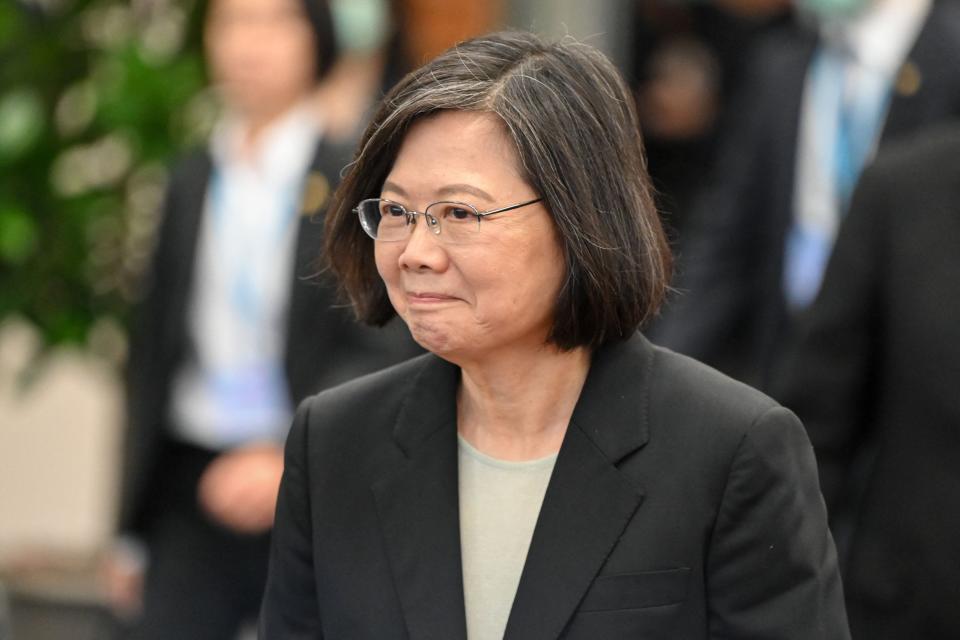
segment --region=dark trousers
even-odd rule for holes
[[[269,545],[269,534],[252,536],[237,534],[211,520],[197,503],[197,484],[205,468],[215,457],[216,453],[181,444],[168,443],[151,490],[151,506],[146,539],[150,553],[150,562],[146,578],[144,612],[130,636],[131,640],[233,640],[245,622],[256,620],[266,579]]]

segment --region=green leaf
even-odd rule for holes
[[[19,88],[8,92],[0,97],[0,160],[8,160],[16,158],[28,150],[38,140],[44,129],[44,105],[38,91],[28,88]]]
[[[0,210],[0,259],[7,263],[17,265],[24,263],[36,251],[38,233],[32,217],[24,211],[13,208]]]

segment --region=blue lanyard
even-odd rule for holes
[[[882,124],[882,116],[886,112],[891,96],[889,83],[884,92],[875,96],[868,96],[866,101],[857,95],[850,99],[844,94],[846,62],[845,58],[839,51],[821,50],[815,62],[815,81],[822,95],[824,91],[833,90],[837,102],[832,106],[822,103],[817,108],[837,110],[837,126],[834,139],[828,147],[832,149],[832,170],[837,198],[837,211],[840,216],[845,215],[852,193]]]
[[[230,279],[230,302],[238,316],[246,322],[254,325],[262,323],[267,315],[267,311],[262,303],[262,295],[257,286],[253,258],[260,251],[235,251],[230,254],[232,259],[230,264],[225,265]],[[271,248],[274,252],[288,250],[283,244],[290,226],[298,217],[298,197],[302,189],[303,180],[292,181],[279,195],[283,202],[282,212],[271,229],[254,237],[245,238],[244,244],[247,249],[255,245],[262,247]],[[214,166],[210,184],[210,206],[214,232],[220,238],[229,237],[228,227],[230,223],[222,173]]]

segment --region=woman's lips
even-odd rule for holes
[[[408,292],[407,295],[409,302],[416,304],[437,304],[450,302],[458,300],[456,297],[437,292]]]

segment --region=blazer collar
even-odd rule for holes
[[[572,417],[572,423],[580,427],[588,438],[604,455],[612,463],[616,463],[645,444],[649,438],[648,415],[650,370],[653,363],[653,347],[640,333],[623,343],[604,346],[594,354],[588,376]]]
[[[460,377],[459,367],[436,356],[424,355],[425,365],[414,379],[399,413],[394,432],[395,439],[408,457],[414,457],[417,453],[417,447],[430,437],[437,429],[444,428],[456,430],[456,398]]]
[[[565,436],[541,509],[506,630],[505,640],[525,640],[554,639],[560,635],[642,501],[644,491],[617,468],[617,463],[645,445],[650,437],[647,422],[648,393],[653,357],[653,347],[639,334],[624,343],[608,345],[594,354],[590,371]]]
[[[649,437],[648,416],[650,372],[654,357],[653,345],[639,333],[626,341],[604,346],[593,355],[590,370],[570,421],[584,430],[587,437],[614,464],[646,443]],[[456,427],[456,396],[461,373],[458,367],[435,356],[427,355],[421,368],[412,382],[400,411],[394,431],[396,441],[408,456],[413,455],[417,446],[441,426]]]
[[[572,417],[544,499],[505,634],[506,640],[558,637],[641,502],[643,490],[617,469],[617,463],[643,446],[650,436],[647,424],[648,391],[654,350],[639,334],[625,342],[603,347],[593,355],[591,368]],[[404,458],[372,486],[399,599],[411,638],[464,639],[466,635],[460,550],[456,426],[456,395],[460,369],[434,356],[425,356],[423,367],[411,382],[393,432]]]
[[[434,356],[423,356],[425,364],[410,383],[394,429],[395,440],[403,455],[401,461],[372,485],[378,515],[394,582],[409,636],[413,639],[466,640],[466,632],[459,530],[459,510],[456,423],[456,393],[460,369]]]

